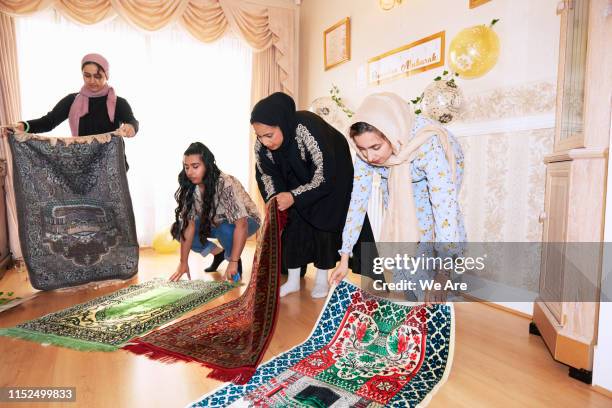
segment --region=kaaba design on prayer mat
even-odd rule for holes
[[[329,298],[310,337],[302,344],[261,365],[248,383],[244,385],[230,384],[217,389],[193,404],[193,407],[395,407],[424,407],[447,379],[451,368],[454,342],[454,313],[452,305],[435,305],[428,308],[422,305],[406,306],[370,295],[350,283],[341,282]]]
[[[13,337],[86,351],[112,351],[118,349],[128,341],[178,317],[224,294],[236,286],[226,281],[206,281],[198,280],[173,282],[157,279],[128,287],[107,295],[74,306],[13,327],[0,329],[0,335]]]
[[[124,145],[122,139],[109,134],[83,137],[51,138],[28,134],[17,134],[9,137],[12,154],[20,243],[32,286],[38,289],[45,290],[74,286],[94,281],[113,279],[128,279],[137,272],[138,260],[138,246],[131,199],[126,176]]]

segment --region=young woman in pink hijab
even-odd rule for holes
[[[117,96],[113,88],[108,85],[109,73],[109,63],[102,55],[93,53],[84,56],[81,62],[81,68],[84,84],[78,93],[72,93],[60,100],[52,110],[40,118],[31,120],[19,122],[13,126],[18,131],[33,133],[44,133],[53,129],[65,120],[69,119],[72,136],[84,136],[111,132],[126,137],[132,137],[138,132],[138,123],[133,114],[131,107],[125,99]]]

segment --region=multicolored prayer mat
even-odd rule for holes
[[[454,311],[452,305],[406,306],[370,295],[350,283],[341,282],[330,296],[310,337],[302,344],[260,366],[247,385],[226,385],[206,395],[191,407],[384,407],[424,407],[446,380],[451,369],[454,343]]]
[[[109,134],[83,137],[51,138],[30,134],[16,134],[8,138],[13,158],[14,180],[20,243],[32,286],[37,289],[48,290],[73,286],[95,281],[111,279],[128,279],[137,272],[138,260],[138,246],[131,199],[127,182],[123,140]]]
[[[122,348],[138,354],[145,355],[152,359],[167,362],[185,361],[196,362],[213,369],[208,377],[224,381],[232,381],[239,384],[246,383],[256,370],[268,345],[276,323],[279,299],[278,295],[280,276],[280,233],[286,221],[286,213],[277,211],[276,199],[268,201],[266,216],[258,241],[249,284],[244,294],[237,299],[164,328],[139,339],[135,339]]]
[[[12,328],[0,329],[0,335],[13,337],[86,351],[114,351],[131,339],[174,319],[191,310],[220,296],[236,286],[232,283],[200,280],[171,282],[164,280],[154,280],[130,286],[113,293],[24,323]]]

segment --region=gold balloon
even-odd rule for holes
[[[380,7],[384,10],[386,11],[392,9],[395,5],[395,0],[379,0]]]
[[[155,234],[152,245],[155,251],[159,253],[164,253],[166,254],[171,253],[175,253],[180,247],[180,243],[172,238],[170,231],[170,227],[166,227],[161,230]]]
[[[484,25],[479,25],[462,30],[452,41],[449,48],[450,64],[451,68],[463,78],[470,79],[482,76],[494,67],[498,60],[500,48],[500,43],[499,38],[492,28]]]

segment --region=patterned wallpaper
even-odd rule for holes
[[[544,156],[552,151],[554,138],[554,128],[544,128],[490,134],[466,135],[459,138],[465,154],[465,176],[460,195],[460,201],[465,219],[469,242],[540,242],[542,235],[542,226],[537,219],[544,208],[545,178],[546,168],[543,162]],[[552,83],[541,82],[508,88],[501,88],[487,93],[468,97],[460,120],[461,124],[470,123],[477,128],[479,123],[501,119],[510,119],[520,121],[520,117],[554,113],[556,88]],[[539,248],[534,245],[530,255],[520,259],[490,259],[490,268],[482,277],[504,282],[516,287],[537,291],[540,259]],[[495,271],[507,271],[509,267],[515,270],[513,274],[504,273],[501,277]]]
[[[457,119],[461,122],[475,122],[518,117],[555,112],[556,84],[549,82],[537,82],[510,87],[499,88],[479,94],[467,96],[461,113]],[[459,85],[466,89],[468,82],[464,81]]]
[[[466,97],[464,107],[459,119],[452,124],[463,128],[458,139],[465,154],[465,172],[460,194],[460,204],[465,219],[468,241],[473,243],[526,242],[540,243],[542,236],[542,226],[539,222],[539,216],[544,210],[545,180],[546,168],[543,157],[553,151],[554,128],[550,119],[545,124],[532,121],[537,115],[554,117],[555,109],[556,85],[551,81],[534,83],[502,88]],[[540,263],[540,246],[535,244],[522,246],[521,258],[507,254],[490,258],[487,263],[487,269],[477,276],[537,293]],[[375,178],[374,193],[369,204],[368,212],[376,238],[378,237],[382,218],[382,202]],[[512,125],[509,129],[488,134],[485,130],[491,128],[488,124],[496,122],[495,129],[499,129],[500,118]]]
[[[465,218],[469,240],[481,242],[536,242],[541,240],[541,225],[537,220],[544,207],[545,168],[543,156],[552,151],[554,129],[539,129],[508,133],[502,133],[459,138],[465,157],[465,176],[460,195],[460,200]]]

